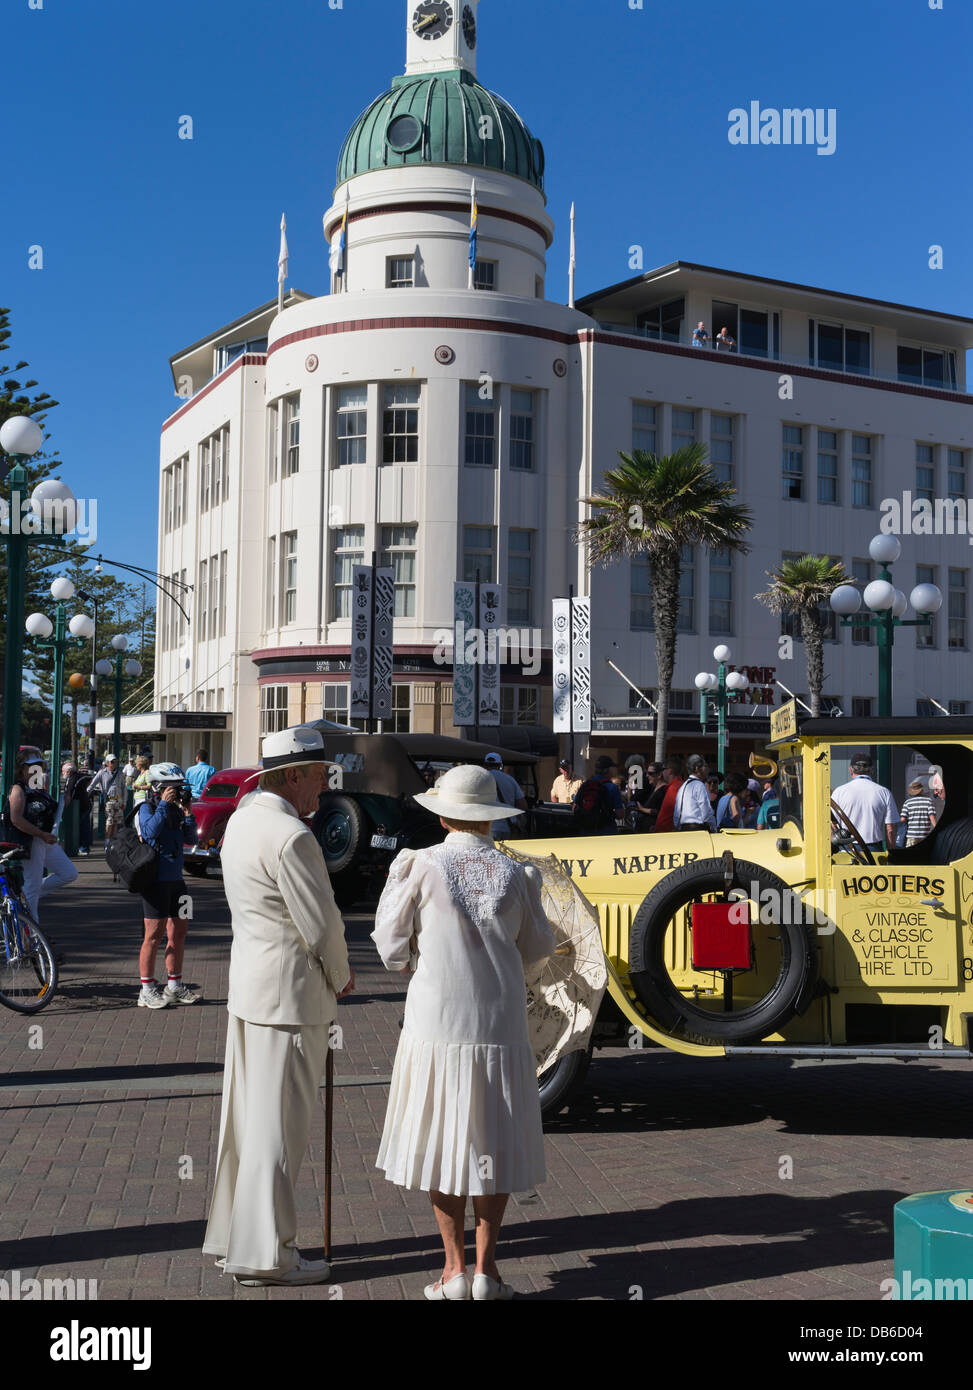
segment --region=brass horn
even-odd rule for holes
[[[752,752],[749,756],[749,768],[757,780],[772,780],[778,776],[778,764],[771,759],[763,757]]]

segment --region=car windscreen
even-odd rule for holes
[[[203,791],[203,799],[235,799],[241,789],[240,785],[235,783],[222,783],[210,781]]]
[[[792,821],[803,830],[803,760],[798,756],[781,761],[779,769],[780,805],[780,822],[782,826],[788,821]]]

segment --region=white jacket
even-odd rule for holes
[[[329,877],[318,842],[290,804],[273,793],[258,791],[229,818],[221,853],[224,885],[231,912],[233,939],[230,959],[228,1012],[246,1021],[266,1025],[318,1025],[331,1023],[337,1015],[336,997],[351,979],[342,918],[335,903]]]

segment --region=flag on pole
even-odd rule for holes
[[[478,235],[478,208],[475,179],[472,184],[471,195],[471,216],[469,240],[469,288],[474,288],[474,275],[477,259]]]
[[[281,237],[278,267],[278,303],[279,311],[283,309],[284,287],[288,272],[288,248],[286,236],[286,215],[282,214],[281,223]]]
[[[346,203],[339,233],[332,246],[330,261],[330,267],[333,274],[338,275],[344,275],[346,258],[348,217],[349,211],[349,194],[346,189]]]

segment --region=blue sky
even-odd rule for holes
[[[275,295],[280,211],[288,215],[291,285],[316,294],[327,290],[327,260],[321,231],[342,139],[358,114],[404,68],[406,0],[346,0],[338,11],[325,0],[139,0],[5,1],[2,19],[5,109],[9,156],[0,216],[0,302],[12,307],[15,351],[60,404],[49,420],[66,478],[79,495],[99,498],[100,545],[116,559],[154,563],[159,425],[175,406],[167,363],[170,354]],[[647,0],[641,12],[619,0],[481,0],[479,79],[513,103],[546,146],[548,205],[559,226],[548,269],[548,297],[566,299],[568,209],[578,205],[578,295],[629,277],[628,247],[643,245],[646,269],[679,258],[973,316],[973,266],[965,252],[972,207],[966,142],[973,29],[971,0],[944,0],[941,12],[922,0]],[[756,100],[764,107],[836,108],[837,152],[826,158],[809,148],[735,147],[728,143],[728,111]],[[179,117],[193,115],[194,141],[177,139]],[[929,270],[928,247],[944,246],[944,269]],[[43,246],[44,269],[28,270],[28,247]]]

